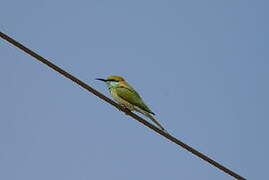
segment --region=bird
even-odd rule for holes
[[[141,97],[134,88],[130,85],[128,83],[123,77],[119,76],[110,76],[105,79],[99,78],[95,79],[98,80],[105,82],[113,99],[119,104],[131,111],[135,111],[140,113],[144,115],[154,122],[161,130],[167,133],[166,129],[152,116],[156,114],[155,113],[151,111],[151,110],[143,101]]]

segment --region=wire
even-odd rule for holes
[[[102,99],[133,118],[146,126],[159,134],[185,149],[190,152],[202,159],[206,161],[217,168],[239,180],[245,180],[247,179],[243,177],[231,170],[225,167],[219,163],[198,151],[169,134],[168,134],[161,130],[156,127],[147,121],[123,107],[119,105],[110,99],[80,80],[62,69],[46,59],[29,49],[23,45],[2,32],[0,32],[0,36],[7,41],[13,45],[17,47],[26,53],[45,64],[56,71],[77,84],[82,87],[89,91],[98,97]]]

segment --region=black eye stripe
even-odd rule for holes
[[[114,82],[120,82],[117,80],[109,80],[107,81]]]

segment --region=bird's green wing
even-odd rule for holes
[[[120,86],[118,87],[117,87],[116,91],[118,96],[132,104],[137,106],[143,110],[150,113],[154,115],[154,114],[149,108],[143,101],[139,94],[133,89],[121,86]]]

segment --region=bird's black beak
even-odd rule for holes
[[[106,79],[96,78],[96,80],[99,80],[104,82],[108,81]]]

